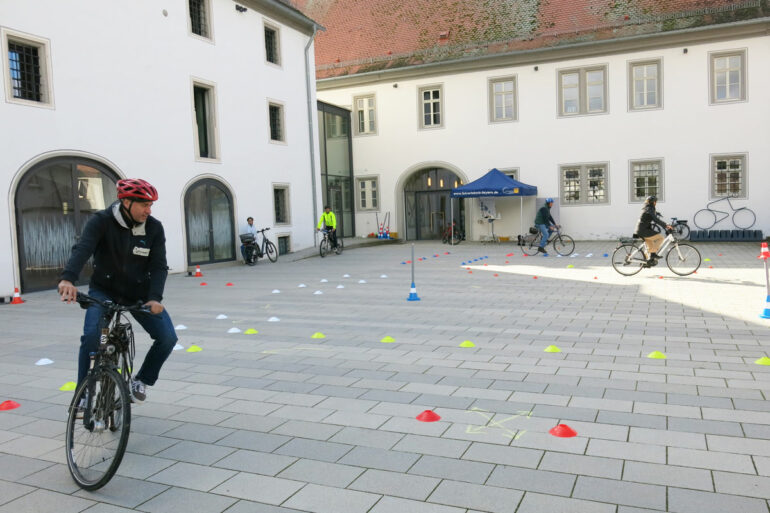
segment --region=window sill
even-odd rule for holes
[[[221,159],[219,158],[211,158],[195,156],[195,161],[205,163],[217,164],[221,164]]]
[[[25,100],[16,98],[7,98],[6,101],[7,103],[12,104],[23,106],[33,107],[52,110],[55,110],[55,107],[53,103],[47,102],[29,100]]]

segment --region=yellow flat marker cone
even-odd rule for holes
[[[385,336],[384,338],[380,340],[380,342],[385,343],[394,343],[395,341],[395,339],[393,337],[389,336]]]
[[[770,358],[766,357],[762,357],[755,361],[754,363],[760,365],[770,366]]]
[[[185,351],[188,352],[198,352],[202,351],[202,348],[196,345],[192,345]]]
[[[574,268],[574,265],[570,264],[571,265],[567,265],[567,268]]]
[[[550,345],[544,349],[544,352],[555,353],[560,353],[561,351],[561,349],[554,345]]]
[[[320,332],[315,332],[311,337],[313,339],[323,339],[327,337],[322,333]]]
[[[647,355],[648,358],[655,359],[665,359],[667,358],[665,354],[659,351],[653,351]]]
[[[705,258],[704,261],[707,262],[711,261],[711,259],[709,258]]]
[[[248,335],[253,334],[257,334],[259,333],[258,330],[251,328],[248,329],[243,332],[243,333]]]
[[[58,389],[61,391],[73,391],[75,390],[77,386],[75,382],[67,382]]]
[[[475,344],[472,342],[468,340],[464,341],[459,345],[459,347],[468,348],[475,347]]]

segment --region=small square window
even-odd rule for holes
[[[712,156],[711,188],[712,190],[711,197],[715,198],[728,197],[747,198],[746,155],[720,155],[718,156]]]
[[[280,51],[279,30],[274,27],[265,25],[264,30],[265,48],[266,60],[273,64],[280,65]]]
[[[210,6],[209,4],[210,0],[188,0],[190,19],[190,27],[192,33],[207,39],[211,39],[210,30]]]
[[[285,136],[283,106],[279,104],[271,103],[269,105],[269,119],[270,141],[285,142]]]
[[[607,112],[607,65],[595,67],[559,71],[559,109],[560,116],[567,116],[603,113]]]
[[[658,108],[662,106],[662,68],[660,59],[655,61],[634,62],[629,64],[629,73],[628,77],[629,85],[629,109],[633,111],[652,109]]]
[[[289,190],[287,186],[274,186],[274,204],[275,224],[290,224],[289,198]]]
[[[657,196],[659,202],[664,202],[663,177],[663,164],[662,160],[643,160],[630,162],[630,202],[644,202],[648,196]]]
[[[432,86],[430,87],[423,87],[419,89],[420,119],[420,128],[435,128],[443,126],[443,115],[442,111],[443,93],[441,86]]]
[[[278,255],[284,255],[290,253],[291,249],[290,236],[286,235],[282,235],[277,237],[278,245]]]
[[[604,204],[609,202],[608,164],[588,164],[584,165],[561,166],[560,192],[563,205],[577,205]]]
[[[10,31],[3,28],[0,32],[2,39],[2,51],[6,58],[3,75],[5,84],[6,100],[12,103],[40,106],[53,107],[51,82],[50,47],[48,40]]]
[[[516,90],[516,77],[504,77],[506,78],[489,79],[489,121],[494,123],[498,122],[513,121],[517,119]]]
[[[727,103],[746,100],[747,96],[746,79],[746,50],[737,50],[739,51],[714,53],[710,54],[710,99],[712,104]]]
[[[357,178],[356,180],[358,188],[358,204],[359,210],[379,210],[378,177],[365,177],[363,178]]]

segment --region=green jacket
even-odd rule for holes
[[[318,223],[317,227],[319,230],[322,226],[322,224],[325,224],[326,228],[332,229],[336,229],[336,217],[334,213],[330,211],[329,214],[325,212],[321,214],[321,217]]]
[[[538,210],[534,223],[535,225],[539,225],[543,224],[548,225],[555,225],[556,223],[550,213],[550,209],[546,204]]]

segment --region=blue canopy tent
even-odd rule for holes
[[[523,196],[537,196],[537,187],[522,183],[509,177],[497,169],[493,168],[483,176],[476,180],[467,184],[452,189],[450,196],[454,198],[485,197],[520,197],[520,225],[523,215]],[[452,210],[451,219],[454,219]],[[522,225],[519,229],[523,230]],[[452,201],[450,204],[453,207]]]

